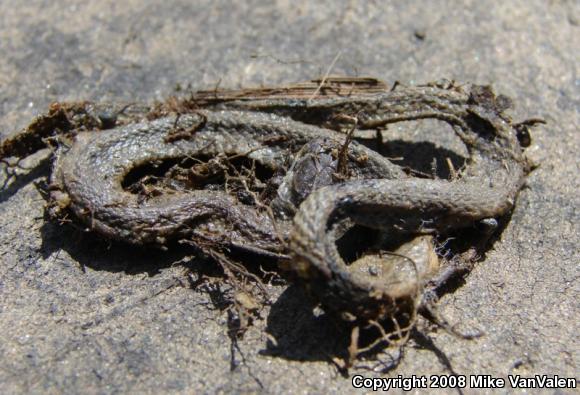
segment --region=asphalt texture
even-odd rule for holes
[[[496,243],[461,286],[441,299],[441,313],[461,330],[480,330],[486,335],[474,341],[462,340],[422,323],[402,352],[387,349],[372,360],[358,362],[349,373],[377,377],[487,374],[497,377],[543,374],[577,378],[580,352],[580,251],[580,158],[580,79],[578,73],[580,6],[577,1],[538,0],[470,1],[392,1],[246,1],[32,1],[1,0],[0,5],[0,130],[3,136],[26,125],[56,100],[149,101],[162,100],[179,89],[236,88],[297,82],[321,76],[336,57],[331,74],[373,76],[392,83],[416,84],[442,79],[489,84],[515,101],[514,120],[541,117],[548,123],[534,130],[528,156],[539,164],[520,195],[510,221]],[[0,194],[0,391],[4,393],[285,393],[359,393],[328,359],[344,341],[332,322],[312,312],[300,290],[293,286],[270,285],[273,303],[235,345],[228,335],[228,311],[219,309],[213,292],[191,289],[187,271],[175,253],[152,252],[112,244],[44,221],[44,199],[37,186],[50,170],[43,163]]]

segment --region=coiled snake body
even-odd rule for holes
[[[501,216],[512,208],[528,169],[517,135],[517,130],[502,112],[504,104],[489,88],[474,86],[465,88],[426,86],[373,92],[354,92],[348,95],[321,96],[313,99],[304,95],[266,94],[256,97],[241,95],[213,101],[208,94],[200,108],[97,132],[79,132],[70,146],[62,146],[57,153],[51,178],[51,197],[53,210],[68,210],[91,229],[107,237],[136,244],[150,243],[163,245],[173,240],[188,240],[198,245],[240,249],[267,256],[284,257],[310,292],[329,310],[360,318],[378,319],[389,313],[400,297],[387,284],[374,282],[349,270],[337,248],[336,239],[355,224],[380,230],[388,236],[434,234],[471,226],[478,221]],[[397,122],[427,118],[440,119],[450,124],[469,151],[468,165],[456,181],[412,178],[383,156],[330,129],[373,129]],[[127,190],[126,179],[136,169],[151,163],[188,159],[220,157],[244,156],[280,177],[268,186],[276,189],[275,197],[265,204],[243,203],[225,189],[178,190],[144,199]],[[346,158],[346,166],[340,172],[337,165]]]

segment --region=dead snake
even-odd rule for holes
[[[329,310],[364,318],[384,317],[397,300],[386,286],[378,286],[348,272],[334,241],[344,229],[345,221],[398,234],[442,233],[472,225],[479,220],[501,216],[513,207],[516,196],[523,184],[527,167],[515,128],[502,113],[503,104],[488,88],[473,86],[467,89],[426,86],[358,96],[322,98],[313,101],[306,98],[268,98],[234,100],[188,114],[129,124],[109,131],[79,133],[72,145],[58,153],[51,179],[52,199],[56,206],[69,209],[92,229],[108,237],[133,243],[165,243],[172,239],[188,239],[200,244],[211,243],[267,254],[290,253],[293,267],[313,295]],[[123,180],[132,169],[152,161],[206,155],[244,155],[275,171],[285,167],[306,143],[326,141],[313,150],[334,146],[338,149],[344,139],[335,132],[319,126],[349,127],[354,121],[358,129],[374,129],[393,122],[431,118],[446,121],[469,149],[469,164],[456,181],[407,178],[401,169],[373,151],[353,142],[349,148],[350,157],[367,157],[363,165],[349,163],[352,179],[342,182],[326,180],[297,199],[293,182],[297,165],[292,165],[272,206],[278,219],[297,209],[292,225],[281,219],[279,227],[269,211],[242,204],[226,192],[198,190],[161,196],[142,202],[123,188]],[[166,137],[175,128],[190,131],[191,137],[172,140]]]

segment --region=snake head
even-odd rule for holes
[[[528,124],[524,122],[519,124],[512,124],[510,117],[504,112],[513,107],[512,101],[507,96],[495,94],[490,86],[473,85],[469,93],[467,116],[464,118],[472,132],[476,135],[476,140],[487,142],[494,142],[494,144],[507,148],[522,150],[531,144],[531,137],[528,128]]]
[[[489,121],[493,124],[498,120],[507,122],[512,127],[504,128],[495,127],[496,135],[502,136],[501,134],[507,130],[507,134],[502,137],[512,137],[514,136],[522,149],[529,147],[532,141],[530,128],[540,124],[544,124],[547,122],[540,118],[531,118],[518,123],[512,123],[510,119],[504,112],[513,107],[512,100],[506,96],[502,95],[496,95],[490,86],[472,85],[469,95],[468,104],[472,105],[468,111],[472,114],[477,116],[485,121]]]

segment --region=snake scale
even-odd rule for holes
[[[234,91],[222,93],[203,92],[176,114],[164,108],[148,119],[144,110],[123,123],[101,116],[101,124],[109,123],[112,129],[97,131],[75,131],[72,141],[57,150],[50,179],[52,213],[70,212],[90,229],[106,237],[131,243],[165,245],[172,241],[188,240],[197,245],[239,250],[285,260],[310,293],[328,310],[359,319],[382,319],[393,312],[393,306],[412,296],[394,292],[387,282],[374,281],[351,270],[339,252],[336,241],[356,225],[378,230],[386,237],[444,234],[454,230],[471,227],[479,221],[500,217],[512,208],[529,168],[522,149],[528,144],[523,128],[517,126],[504,114],[508,101],[486,87],[470,85],[464,87],[432,85],[389,90],[373,80],[363,81],[361,86],[351,79],[335,83],[339,92],[320,92],[315,98],[309,85],[277,90]],[[357,129],[378,129],[392,123],[434,118],[448,123],[469,151],[468,164],[455,181],[413,178],[378,153],[335,131]],[[199,170],[222,174],[228,158],[242,157],[268,171],[266,179],[257,181],[249,199],[242,199],[227,188],[202,183],[195,188],[180,188],[144,198],[127,189],[127,178],[138,169],[151,164],[189,160]],[[17,141],[8,139],[2,145],[2,156],[24,153]],[[256,197],[267,190],[273,190],[271,199],[261,203]],[[67,115],[68,129],[74,129],[79,125]],[[79,113],[88,112],[86,104]]]

